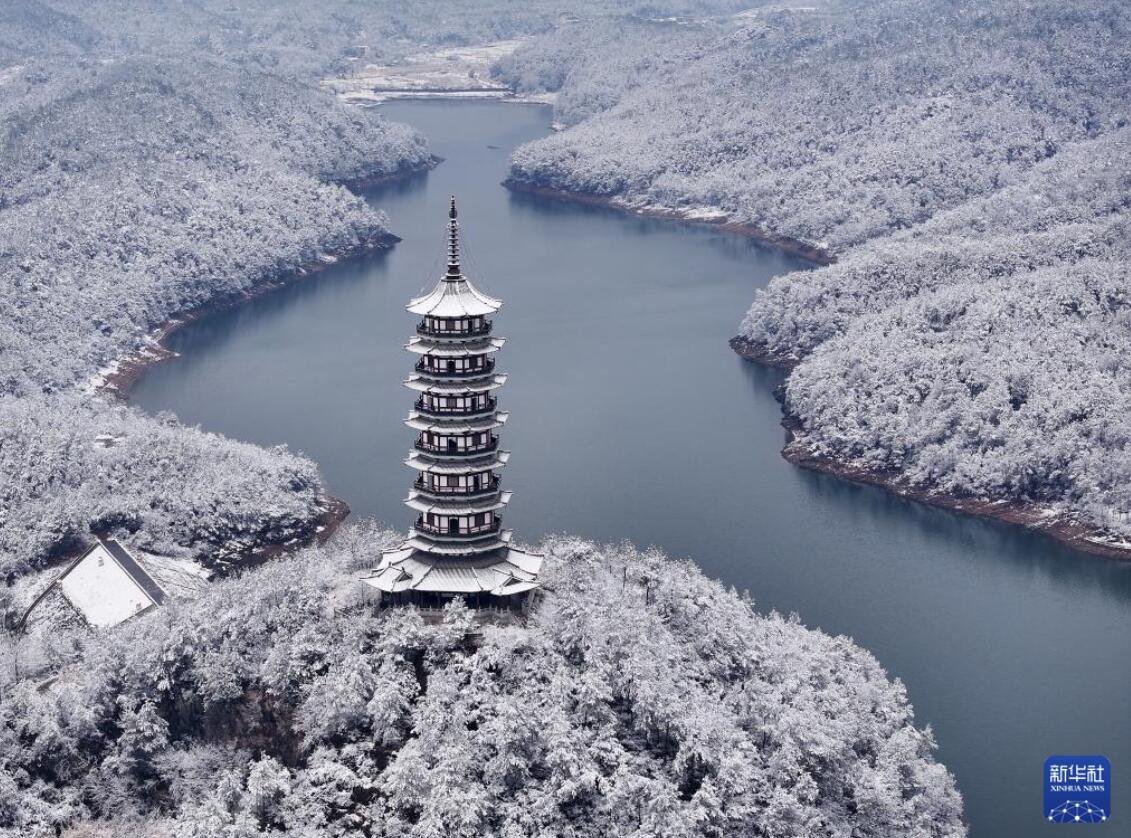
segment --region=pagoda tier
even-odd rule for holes
[[[494,391],[506,384],[506,375],[496,371],[494,355],[502,348],[505,339],[493,336],[491,317],[503,304],[477,290],[462,272],[459,255],[459,229],[454,198],[449,213],[447,272],[430,292],[412,300],[406,309],[422,318],[405,348],[419,357],[404,385],[419,394],[405,423],[419,434],[405,464],[419,472],[404,503],[419,514],[402,547],[383,554],[380,565],[363,581],[399,601],[429,601],[459,595],[512,600],[537,588],[542,557],[510,547],[511,533],[502,527],[502,514],[513,493],[502,490],[499,473],[511,455],[500,447],[497,431],[507,421],[508,413],[498,410]]]

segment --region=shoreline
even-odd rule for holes
[[[509,176],[501,184],[513,192],[531,194],[561,200],[610,208],[634,215],[659,218],[695,225],[708,225],[743,236],[767,246],[800,257],[818,266],[829,266],[837,259],[832,253],[800,241],[768,233],[755,225],[728,220],[725,216],[711,217],[697,217],[689,211],[658,207],[637,207],[619,202],[617,198],[536,185]]]
[[[358,246],[315,261],[261,280],[242,293],[208,302],[171,317],[150,331],[144,338],[145,347],[122,356],[93,378],[89,387],[93,394],[113,397],[128,402],[130,389],[149,368],[178,355],[165,345],[165,341],[179,330],[212,314],[228,310],[296,283],[315,275],[346,260],[388,249],[401,239],[394,234],[386,232]]]
[[[362,190],[399,181],[403,181],[426,174],[443,162],[443,158],[432,153],[424,165],[403,167],[391,172],[338,181],[334,181],[337,185],[341,186],[352,192],[356,193]],[[395,234],[392,243],[401,240]]]
[[[386,230],[338,253],[326,254],[307,265],[265,277],[242,293],[217,299],[173,316],[150,331],[145,337],[141,348],[122,357],[92,379],[88,389],[94,397],[106,397],[128,402],[131,388],[148,369],[177,355],[165,342],[179,330],[214,313],[231,309],[306,279],[346,260],[389,249],[402,239]],[[299,533],[286,540],[271,540],[250,545],[244,550],[227,553],[219,552],[212,557],[218,571],[226,575],[259,565],[282,554],[310,545],[323,545],[336,533],[352,510],[343,499],[327,493],[322,496],[320,512],[304,524]],[[405,167],[393,172],[345,181],[337,184],[354,192],[379,185],[423,175],[442,162],[442,158],[432,155],[424,165]]]
[[[1010,524],[1049,538],[1079,552],[1112,560],[1126,562],[1131,561],[1131,549],[1124,549],[1091,539],[1096,532],[1094,528],[1058,517],[1052,517],[1038,507],[1005,500],[987,501],[959,497],[923,489],[916,489],[903,484],[899,474],[889,475],[838,462],[829,458],[811,455],[799,440],[791,439],[781,451],[783,458],[797,467],[825,474],[850,482],[881,488],[899,497],[968,516]]]
[[[728,343],[734,352],[744,359],[759,364],[788,372],[793,370],[799,364],[799,359],[791,357],[787,358],[772,354],[756,347],[740,335],[731,338]]]
[[[345,501],[330,494],[325,494],[321,513],[307,522],[299,533],[286,541],[271,541],[252,546],[243,551],[214,554],[207,566],[221,577],[227,577],[264,564],[280,556],[308,546],[322,546],[336,533],[352,510]]]
[[[126,401],[131,388],[148,368],[177,355],[164,344],[168,338],[184,327],[212,314],[230,309],[303,280],[350,259],[388,249],[400,241],[400,237],[388,230],[339,253],[326,254],[310,263],[261,279],[244,292],[228,297],[220,298],[172,316],[151,330],[143,339],[144,347],[123,356],[92,378],[89,388],[95,395],[107,395]],[[443,159],[432,154],[424,165],[404,167],[393,172],[334,182],[354,193],[373,187],[422,176],[440,164]]]
[[[879,472],[811,453],[799,436],[800,420],[788,412],[783,402],[781,426],[786,430],[786,443],[780,453],[786,461],[800,468],[824,474],[853,483],[880,488],[898,497],[963,515],[1010,524],[1051,539],[1079,552],[1116,561],[1131,562],[1131,549],[1095,540],[1095,536],[1103,533],[1099,529],[1059,516],[1042,506],[1006,500],[981,500],[910,486],[904,482],[900,472]],[[759,354],[739,337],[731,338],[730,344],[743,359],[784,370],[791,370],[799,362]],[[781,403],[785,394],[778,392],[776,396]]]
[[[1089,537],[1097,535],[1097,528],[1050,515],[1048,511],[1037,506],[1008,501],[981,501],[910,487],[901,482],[899,474],[882,474],[810,454],[796,437],[797,419],[785,412],[784,405],[782,423],[787,432],[787,442],[781,451],[782,457],[796,466],[856,483],[882,488],[897,496],[960,514],[1012,524],[1045,536],[1080,552],[1119,561],[1131,561],[1131,548],[1124,549]],[[717,219],[694,218],[675,210],[636,208],[617,203],[615,199],[591,194],[538,186],[509,178],[502,185],[513,191],[610,208],[637,215],[662,218],[692,224],[710,224],[795,255],[821,266],[836,262],[833,255],[800,242],[768,235],[754,226]],[[752,344],[741,336],[734,336],[727,343],[744,360],[788,372],[799,364],[801,359],[773,354]]]

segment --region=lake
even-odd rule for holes
[[[920,724],[933,726],[941,758],[957,776],[975,838],[1056,834],[1058,827],[1042,821],[1042,763],[1051,754],[1105,754],[1112,760],[1115,783],[1114,821],[1088,829],[1090,835],[1127,834],[1131,803],[1131,566],[1082,555],[1016,527],[963,517],[794,467],[782,460],[781,410],[773,395],[784,375],[740,360],[727,345],[758,286],[805,263],[720,229],[633,216],[609,209],[510,193],[501,186],[511,148],[549,132],[550,110],[487,100],[387,103],[384,113],[422,129],[444,161],[435,171],[367,192],[366,199],[386,210],[403,241],[388,253],[340,264],[295,285],[193,323],[169,340],[179,357],[149,370],[132,391],[133,402],[150,411],[172,410],[185,422],[265,445],[286,444],[318,461],[330,491],[348,501],[356,516],[372,516],[405,531],[416,514],[401,505],[414,474],[402,465],[415,434],[402,424],[414,395],[400,385],[415,358],[401,350],[416,324],[403,305],[443,271],[447,197],[458,195],[464,239],[464,268],[480,287],[505,301],[495,331],[509,338],[498,363],[510,376],[499,403],[512,414],[501,438],[513,456],[502,478],[516,494],[505,518],[519,541],[534,542],[550,531],[661,547],[672,556],[692,558],[709,575],[752,593],[760,609],[799,613],[804,623],[855,638],[906,684]]]

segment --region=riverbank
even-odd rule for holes
[[[872,470],[813,453],[801,435],[801,422],[783,406],[782,424],[787,434],[786,443],[781,452],[783,458],[794,465],[856,483],[879,487],[900,497],[961,514],[1020,526],[1053,539],[1075,550],[1110,559],[1131,562],[1131,545],[1117,540],[1096,527],[1066,518],[1063,513],[1047,506],[1004,500],[983,500],[958,496],[909,485],[901,472]],[[761,361],[756,356],[735,350],[746,359],[783,369],[791,369],[797,362]],[[732,348],[739,339],[735,338],[731,342]]]
[[[335,253],[324,254],[314,261],[298,268],[276,274],[259,282],[243,293],[215,300],[175,316],[158,325],[143,340],[143,347],[110,364],[91,379],[88,389],[97,395],[108,395],[124,400],[128,400],[128,391],[147,369],[177,355],[165,345],[169,337],[188,325],[212,314],[233,308],[312,276],[342,261],[389,248],[401,238],[391,233],[384,233],[358,246]]]
[[[93,394],[127,401],[132,387],[148,369],[177,355],[167,345],[168,339],[181,329],[212,314],[233,308],[308,278],[344,261],[390,248],[402,239],[391,232],[383,231],[349,248],[321,254],[314,260],[294,270],[283,271],[266,277],[241,294],[222,297],[172,317],[156,327],[146,336],[140,349],[121,358],[95,376],[87,387]],[[325,543],[339,528],[351,511],[345,500],[325,494],[316,508],[318,513],[298,526],[279,533],[261,533],[249,541],[222,548],[205,564],[222,573],[257,565],[302,547]],[[425,165],[341,183],[344,187],[354,191],[424,175],[442,161],[433,154]]]
[[[97,394],[110,395],[124,400],[128,398],[128,391],[147,369],[176,355],[165,344],[169,337],[186,326],[214,313],[232,308],[316,274],[343,261],[389,248],[402,239],[391,232],[384,232],[356,246],[333,253],[323,253],[315,260],[296,269],[281,272],[266,278],[244,293],[212,301],[170,318],[156,327],[144,338],[142,347],[109,365],[91,379],[87,389]],[[393,172],[342,181],[337,184],[354,192],[381,185],[425,175],[442,162],[442,158],[432,154],[424,165],[403,168]]]
[[[433,154],[423,165],[403,167],[395,171],[342,181],[337,181],[337,184],[353,192],[357,192],[367,189],[396,182],[401,182],[426,175],[430,171],[443,162],[443,158]],[[398,242],[400,237],[394,237]]]
[[[781,456],[794,465],[847,480],[883,488],[897,495],[951,511],[1021,526],[1045,535],[1081,552],[1124,561],[1131,561],[1131,543],[1125,546],[1096,527],[1065,519],[1062,514],[1043,506],[1021,504],[1004,500],[980,501],[907,486],[900,473],[878,473],[812,454],[796,436],[797,419],[786,414],[782,422],[790,436]],[[832,264],[836,258],[831,254],[798,241],[768,235],[752,225],[729,222],[725,218],[697,217],[691,212],[652,207],[637,207],[614,198],[532,185],[508,177],[502,184],[512,191],[592,205],[608,207],[635,214],[697,224],[711,224],[801,257],[821,266]],[[789,372],[799,363],[799,359],[773,354],[739,336],[729,339],[730,346],[742,359]]]
[[[771,234],[753,224],[732,221],[724,213],[697,209],[676,209],[653,205],[635,204],[614,196],[605,196],[535,185],[508,176],[503,182],[503,186],[512,191],[556,199],[616,209],[630,214],[667,219],[689,224],[708,225],[757,241],[765,245],[802,258],[820,266],[826,266],[836,262],[836,257],[832,253],[804,242]]]
[[[763,349],[751,343],[742,336],[734,336],[728,342],[729,346],[742,358],[767,366],[787,371],[791,371],[798,363],[798,359],[791,357],[784,357],[769,353]]]
[[[854,482],[877,486],[902,497],[951,511],[1021,526],[1045,535],[1076,550],[1121,561],[1131,561],[1131,543],[1122,542],[1095,527],[1064,518],[1063,514],[1044,506],[1000,500],[988,501],[964,498],[907,485],[900,472],[876,472],[813,454],[798,437],[799,420],[787,412],[783,404],[783,423],[788,435],[782,456],[794,465]],[[795,358],[786,358],[768,352],[740,336],[735,336],[728,341],[732,349],[745,360],[790,372],[800,361]]]

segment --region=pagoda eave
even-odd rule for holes
[[[502,347],[507,339],[500,337],[492,337],[485,340],[470,342],[466,341],[456,344],[420,337],[413,337],[404,347],[407,351],[421,355],[431,355],[444,358],[461,358],[476,355],[497,353]]]
[[[472,473],[501,468],[506,464],[510,456],[510,451],[496,451],[493,456],[488,459],[474,459],[468,458],[463,461],[439,461],[427,455],[415,452],[411,453],[404,462],[411,468],[420,471],[426,471],[444,475],[449,474],[455,475]]]
[[[507,374],[495,374],[484,375],[481,380],[477,381],[472,379],[451,381],[437,378],[426,377],[420,374],[414,374],[404,380],[404,385],[409,389],[419,392],[425,392],[443,396],[462,395],[492,391],[501,387],[506,383]]]
[[[410,301],[406,308],[409,313],[440,319],[454,319],[485,316],[496,313],[502,306],[502,301],[493,298],[474,288],[461,272],[454,275],[445,275],[442,281],[428,293]]]
[[[441,541],[431,534],[418,531],[414,528],[409,531],[409,536],[405,542],[405,546],[410,546],[425,552],[448,557],[475,556],[508,545],[512,538],[511,530],[503,530],[493,535],[476,540],[459,540]]]
[[[413,548],[406,547],[383,554],[381,565],[360,581],[384,593],[400,593],[408,591],[443,594],[467,594],[484,593],[506,597],[525,593],[538,588],[538,577],[544,558],[512,547],[503,547],[478,559],[452,562],[421,553]]]
[[[512,491],[501,491],[494,496],[488,495],[483,498],[481,502],[473,502],[469,503],[460,498],[453,498],[451,502],[435,501],[418,491],[412,491],[404,502],[409,507],[425,514],[430,513],[446,515],[470,515],[484,512],[501,510],[509,503],[513,493]]]
[[[409,427],[416,430],[450,434],[469,433],[494,429],[505,424],[509,417],[509,412],[500,411],[477,420],[468,421],[457,417],[447,421],[440,420],[412,411],[404,423]]]

